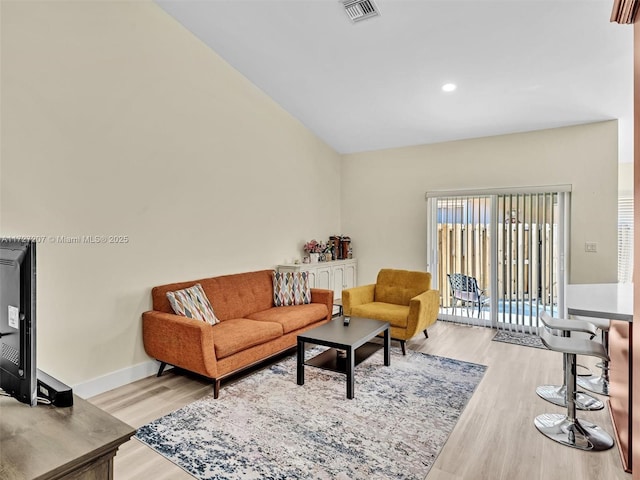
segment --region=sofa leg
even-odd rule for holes
[[[406,344],[405,340],[400,340],[402,352],[402,354],[406,356]]]
[[[220,380],[215,378],[213,386],[214,392],[214,399],[218,399],[220,390]]]
[[[159,368],[157,375],[157,377],[160,377],[162,374],[167,364],[165,362],[161,362]]]
[[[426,328],[423,332],[426,338],[429,338],[428,333]]]

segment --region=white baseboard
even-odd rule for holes
[[[71,386],[74,393],[84,399],[94,396],[155,374],[157,373],[160,364],[155,359],[116,371],[110,373],[82,383]]]

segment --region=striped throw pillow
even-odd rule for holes
[[[185,289],[172,292],[167,292],[166,295],[175,313],[179,315],[203,321],[212,325],[219,323],[220,321],[215,315],[212,307],[205,293],[200,284],[196,284],[193,286]]]
[[[273,278],[274,294],[274,306],[286,306],[306,304],[311,303],[311,295],[308,278],[308,272],[274,272]]]

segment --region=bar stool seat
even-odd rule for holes
[[[552,335],[548,330],[543,329],[539,336],[546,347],[554,351],[562,352],[566,363],[566,387],[567,411],[566,415],[548,413],[537,416],[534,421],[535,426],[542,434],[555,441],[567,446],[587,451],[602,451],[612,448],[614,444],[613,438],[605,431],[598,426],[585,420],[576,418],[575,390],[576,386],[576,355],[595,356],[607,361],[609,357],[601,344],[592,340]]]
[[[546,312],[541,312],[540,317],[544,324],[549,325],[555,330],[561,331],[563,337],[569,337],[571,332],[579,332],[588,334],[592,336],[596,335],[597,330],[595,326],[589,322],[582,320],[571,320],[552,317]],[[536,393],[545,400],[555,405],[565,407],[567,406],[566,393],[566,364],[563,360],[563,369],[565,372],[562,385],[541,385],[536,388]],[[599,399],[584,392],[578,391],[575,395],[576,408],[579,410],[592,411],[604,409],[604,403]]]
[[[578,376],[577,385],[586,390],[599,394],[609,396],[609,365],[608,360],[604,360],[595,366],[601,369],[601,375]],[[609,350],[609,338],[610,320],[601,318],[574,317],[578,320],[586,320],[596,326],[601,332],[601,341],[608,355]]]

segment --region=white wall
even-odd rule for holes
[[[1,2],[1,116],[0,232],[3,236],[24,235],[48,236],[127,235],[126,244],[66,244],[49,239],[38,246],[38,367],[71,386],[147,362],[141,339],[141,313],[150,307],[150,287],[164,283],[271,267],[299,256],[303,241],[340,232],[340,156],[316,137],[151,1],[125,2]]]
[[[615,282],[617,278],[617,121],[531,132],[354,154],[344,156],[342,167],[342,231],[351,235],[355,254],[358,259],[358,284],[373,283],[380,268],[387,267],[422,270],[426,269],[426,206],[425,195],[427,191],[568,184],[572,184],[572,203],[571,250],[569,281],[576,283],[599,282]],[[584,253],[585,241],[598,242],[598,253]]]

